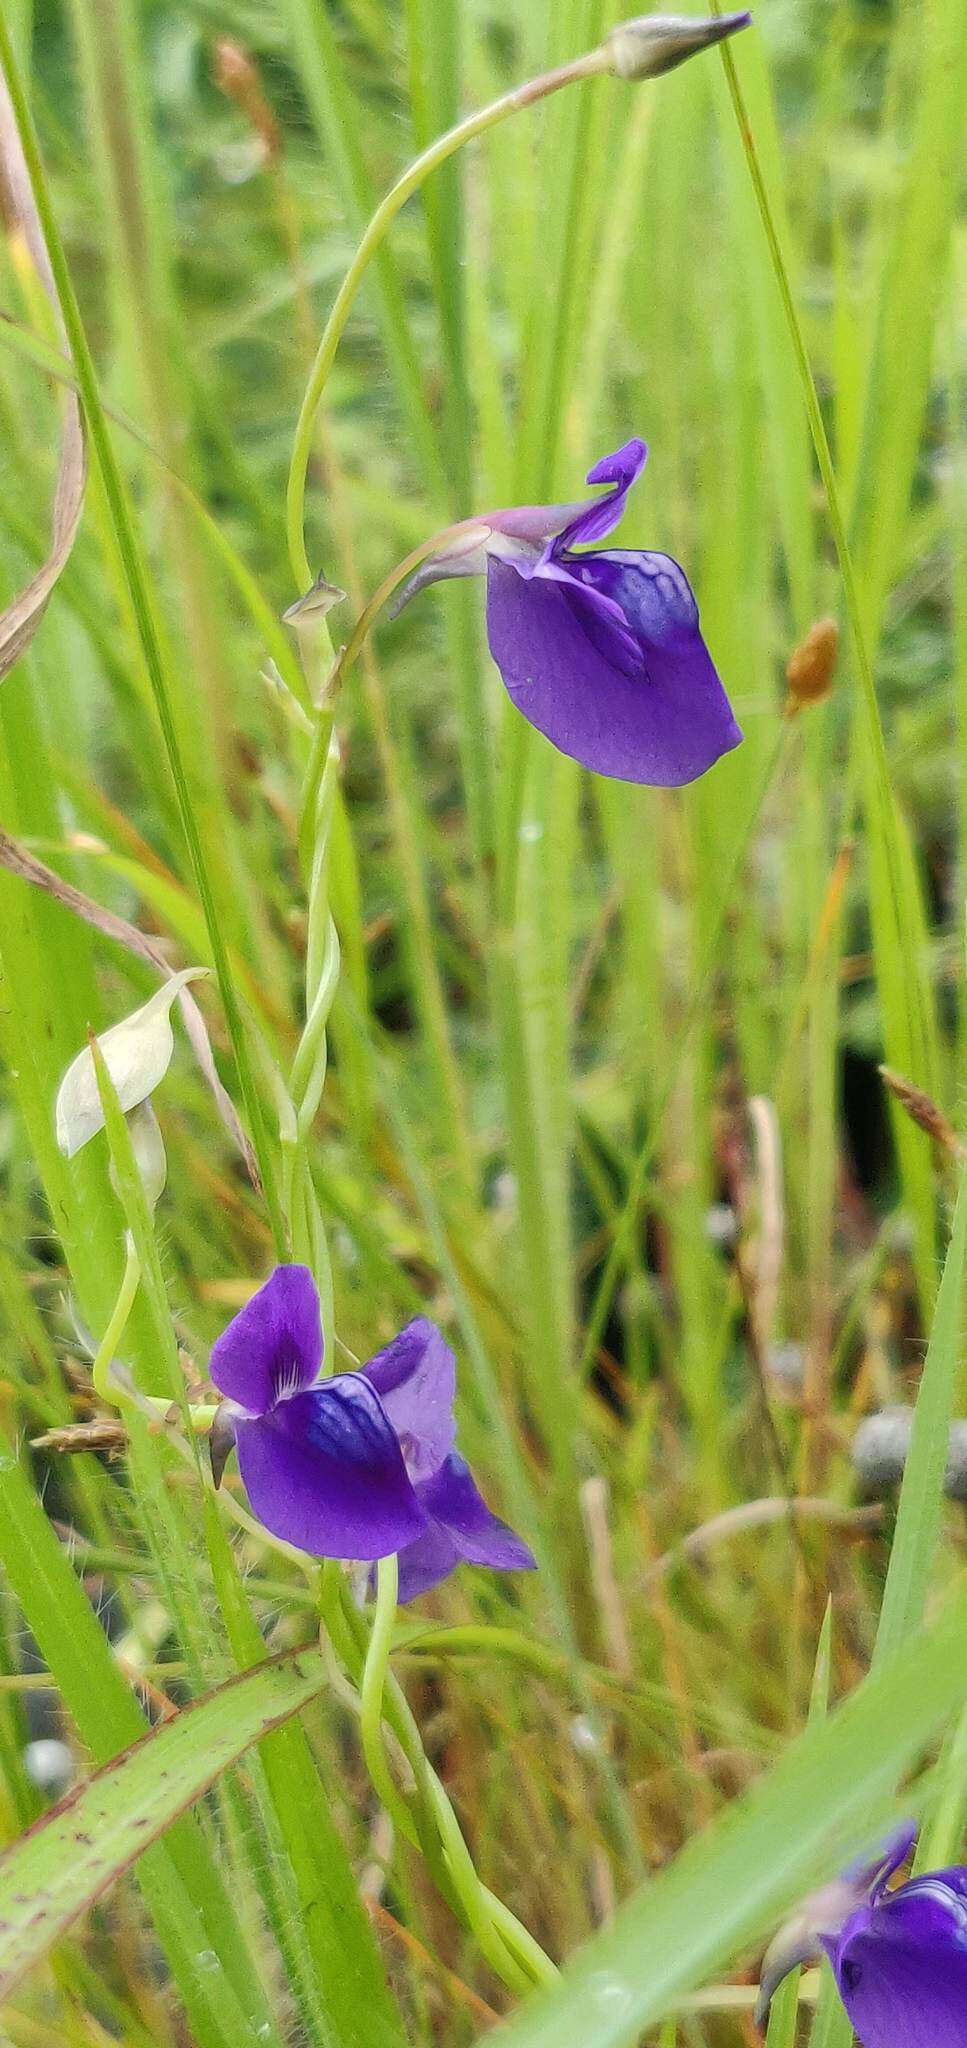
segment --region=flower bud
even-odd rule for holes
[[[230,37],[224,36],[217,39],[214,50],[213,75],[217,88],[241,110],[258,134],[266,157],[271,161],[276,160],[281,152],[281,137],[278,124],[264,95],[258,70],[250,55]]]
[[[122,1111],[128,1113],[146,1100],[165,1076],[173,1053],[173,1036],[169,1011],[184,986],[206,974],[206,970],[194,966],[170,977],[141,1008],[97,1038]],[[86,1046],[67,1069],[57,1094],[55,1113],[57,1143],[66,1157],[71,1158],[103,1127],[104,1120],[92,1054]]]
[[[226,1464],[236,1442],[236,1410],[231,1402],[220,1402],[214,1416],[208,1440],[213,1481],[216,1491],[220,1486]]]
[[[835,619],[827,617],[815,622],[791,656],[786,669],[786,677],[790,694],[790,708],[794,709],[823,700],[831,691],[838,657],[839,629]]]
[[[145,1100],[127,1115],[127,1121],[133,1152],[149,1210],[153,1211],[165,1187],[167,1174],[167,1159],[161,1131],[150,1100]],[[110,1169],[110,1180],[120,1196],[113,1160]]]
[[[912,1120],[940,1146],[961,1162],[967,1161],[967,1144],[954,1128],[940,1107],[930,1095],[886,1065],[881,1065],[879,1071],[884,1083]]]
[[[289,606],[283,614],[283,620],[298,633],[308,630],[313,631],[334,607],[345,601],[346,593],[338,586],[330,583],[321,574],[308,591]]]
[[[606,40],[614,74],[632,82],[655,76],[676,67],[693,55],[750,25],[752,16],[747,10],[723,16],[699,17],[664,15],[643,15],[616,27]]]

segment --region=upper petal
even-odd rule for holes
[[[554,545],[554,552],[559,553],[563,549],[594,544],[611,532],[623,516],[628,493],[640,474],[647,459],[647,446],[641,439],[634,437],[594,465],[586,477],[589,484],[608,483],[615,487],[585,508],[559,533]]]
[[[318,1293],[310,1269],[296,1264],[279,1266],[228,1326],[216,1342],[211,1353],[210,1375],[215,1386],[251,1415],[264,1415],[275,1403],[311,1386],[317,1378],[324,1354]]]
[[[892,1877],[909,1855],[918,1834],[918,1822],[908,1819],[899,1824],[884,1841],[876,1856],[859,1859],[844,1872],[845,1881],[865,1890],[874,1902],[880,1897]]]
[[[967,1913],[962,1899],[940,1879],[917,1879],[856,1916],[833,1949],[833,1962],[842,1999],[863,2048],[955,2048],[962,2048],[967,2038]]]
[[[254,1513],[267,1529],[312,1556],[375,1560],[409,1545],[425,1526],[427,1518],[406,1473],[397,1439],[376,1392],[362,1373],[348,1373],[280,1403],[263,1418],[237,1420],[236,1433],[240,1470]]]
[[[683,572],[665,555],[568,557],[566,581],[518,574],[512,566],[492,559],[489,564],[487,622],[490,647],[512,699],[525,716],[563,752],[596,772],[638,783],[673,787],[693,781],[742,738],[698,626],[697,607]],[[619,646],[601,607],[582,597],[582,587],[619,606],[628,632]],[[630,674],[629,637],[635,641],[642,657],[641,672]]]
[[[363,1368],[364,1374],[377,1391],[401,1445],[407,1469],[414,1482],[429,1478],[441,1465],[455,1442],[454,1404],[456,1381],[455,1358],[438,1329],[427,1317],[415,1318]]]
[[[615,487],[595,501],[509,507],[494,510],[455,525],[440,537],[441,546],[423,561],[392,601],[389,614],[395,618],[416,593],[438,580],[484,574],[490,557],[519,560],[527,574],[537,565],[543,549],[555,557],[563,548],[590,544],[604,538],[622,518],[628,492],[647,460],[647,444],[635,437],[594,465],[586,477],[589,484],[607,483]]]
[[[499,1570],[536,1569],[536,1561],[529,1547],[509,1526],[492,1514],[482,1497],[463,1458],[453,1451],[435,1475],[419,1488],[420,1501],[432,1522],[442,1525],[463,1560]]]

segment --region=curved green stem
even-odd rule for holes
[[[374,1789],[404,1837],[417,1846],[425,1847],[425,1831],[393,1779],[385,1747],[384,1711],[391,1720],[416,1781],[417,1799],[427,1808],[441,1846],[455,1905],[488,1962],[509,1989],[522,1993],[557,1976],[556,1968],[512,1913],[481,1883],[445,1787],[426,1759],[419,1731],[401,1692],[389,1677],[389,1661],[397,1612],[398,1560],[395,1555],[378,1562],[375,1611],[360,1684],[360,1721],[363,1750]],[[325,1601],[327,1622],[336,1619],[337,1633],[344,1645],[354,1632],[336,1612],[331,1591]]]
[[[128,1234],[126,1238],[126,1259],[119,1292],[110,1319],[99,1344],[92,1365],[92,1377],[95,1390],[101,1400],[116,1408],[122,1407],[125,1393],[111,1380],[111,1371],[116,1351],[128,1322],[141,1281],[141,1266],[132,1236]]]
[[[283,1194],[294,1254],[309,1263],[319,1285],[328,1352],[334,1332],[331,1265],[323,1222],[309,1168],[308,1141],[325,1083],[328,1062],[327,1027],[340,973],[340,942],[330,907],[329,885],[330,845],[339,755],[334,738],[331,698],[327,690],[326,701],[318,704],[315,728],[305,772],[298,833],[299,855],[306,876],[308,921],[305,974],[305,1021],[289,1079],[288,1092],[295,1114],[283,1133]],[[317,653],[330,647],[324,618],[318,619],[313,636]],[[306,633],[299,635],[304,658],[312,652]]]
[[[507,1987],[523,1995],[532,1988],[534,1980],[505,1942],[495,1923],[488,1895],[478,1875],[449,1798],[432,1768],[429,1773],[431,1808],[442,1842],[447,1865],[464,1918],[483,1955]]]
[[[383,1734],[383,1700],[397,1608],[398,1562],[395,1554],[381,1560],[377,1567],[377,1593],[373,1625],[363,1671],[360,1692],[361,1710],[360,1727],[363,1750],[371,1780],[381,1801],[406,1838],[416,1844],[418,1837],[409,1810],[392,1777],[386,1753]]]
[[[484,1885],[482,1892],[495,1927],[511,1954],[515,1956],[525,1971],[531,1984],[548,1986],[556,1982],[560,1975],[559,1970],[529,1931],[498,1896]]]
[[[605,71],[611,64],[610,52],[603,46],[522,85],[464,119],[419,155],[385,196],[370,220],[332,307],[309,378],[296,429],[287,488],[287,539],[293,574],[300,589],[307,590],[312,581],[304,540],[305,489],[315,418],[338,347],[365,272],[397,213],[430,175],[464,145],[512,115],[566,85]]]

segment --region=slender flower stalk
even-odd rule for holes
[[[303,781],[298,842],[307,895],[307,928],[305,974],[305,1020],[289,1078],[287,1096],[291,1108],[280,1129],[282,1149],[282,1199],[292,1253],[311,1267],[320,1286],[327,1337],[334,1336],[331,1265],[325,1228],[311,1176],[308,1142],[322,1095],[328,1066],[328,1023],[340,976],[340,943],[331,908],[329,890],[331,835],[339,764],[337,743],[334,736],[332,690],[328,672],[321,690],[314,688],[314,670],[327,671],[332,648],[322,608],[310,620],[296,620],[310,694],[316,702],[315,722]]]
[[[335,357],[365,272],[398,212],[434,171],[466,145],[510,117],[542,101],[565,86],[607,73],[636,80],[654,76],[748,24],[751,17],[744,12],[701,22],[669,16],[642,17],[613,31],[602,45],[515,88],[465,118],[423,150],[385,195],[365,230],[330,312],[305,392],[294,440],[287,490],[287,536],[292,572],[301,592],[313,582],[304,539],[305,491],[314,422]]]
[[[287,532],[291,569],[301,591],[313,583],[304,541],[304,515],[306,480],[315,418],[344,331],[365,273],[396,215],[432,173],[469,142],[506,119],[565,86],[608,70],[612,59],[604,46],[515,88],[463,120],[423,151],[384,196],[367,226],[335,300],[318,349],[301,408],[294,441],[287,489]]]
[[[95,1391],[101,1400],[114,1407],[120,1406],[118,1387],[110,1375],[113,1361],[131,1315],[141,1281],[141,1266],[133,1241],[128,1234],[124,1269],[116,1302],[92,1362],[92,1378]]]
[[[556,1981],[557,1968],[512,1912],[480,1880],[447,1793],[425,1755],[419,1731],[396,1682],[388,1674],[395,1621],[399,1575],[396,1556],[381,1560],[377,1572],[377,1600],[359,1683],[361,1735],[370,1776],[381,1799],[404,1838],[423,1850],[453,1908],[473,1935],[482,1954],[508,1988],[521,1996],[538,1985]],[[414,1793],[407,1799],[395,1784],[386,1750],[384,1719],[394,1734],[413,1776]],[[342,1659],[358,1670],[358,1649],[354,1629],[337,1623],[334,1635],[340,1639]]]
[[[287,538],[293,574],[302,597],[286,615],[325,680],[320,689],[309,687],[319,718],[306,778],[300,845],[308,877],[309,919],[306,983],[306,1022],[290,1079],[296,1126],[287,1138],[284,1193],[294,1250],[319,1274],[325,1240],[308,1173],[305,1144],[326,1076],[325,1030],[339,968],[338,944],[328,905],[328,848],[336,758],[332,740],[332,711],[340,680],[362,646],[373,621],[396,587],[441,547],[451,556],[485,546],[489,536],[470,520],[431,538],[386,578],[358,621],[348,649],[335,665],[326,614],[335,594],[321,581],[313,587],[304,536],[305,489],[315,416],[362,278],[396,214],[430,174],[470,140],[563,86],[608,71],[627,78],[653,76],[749,20],[743,13],[726,24],[657,17],[634,22],[599,48],[508,93],[434,141],[386,195],[366,229],[331,311],[309,379],[294,439],[287,495]],[[425,1759],[418,1731],[397,1688],[388,1686],[388,1667],[398,1593],[410,1598],[451,1570],[462,1555],[503,1569],[534,1562],[520,1541],[492,1517],[453,1448],[447,1404],[438,1398],[431,1464],[413,1467],[414,1497],[426,1517],[425,1531],[402,1547],[402,1560],[378,1548],[376,1615],[360,1676],[358,1627],[328,1566],[323,1578],[323,1627],[359,1684],[363,1748],[374,1784],[405,1836],[419,1842],[441,1885],[497,1974],[517,1993],[554,1977],[554,1967],[513,1916],[480,1882],[447,1795]],[[275,1406],[240,1419],[239,1442],[250,1487],[266,1477],[271,1429],[290,1423],[296,1402],[320,1404],[341,1394],[340,1383],[311,1392],[300,1378],[298,1396],[284,1389]],[[385,1750],[383,1728],[387,1699],[415,1784],[412,1807],[396,1786]],[[411,1363],[398,1379],[392,1348],[367,1368],[392,1420],[400,1385],[406,1402]],[[268,1521],[278,1534],[292,1534],[284,1488],[275,1482],[266,1497]],[[407,1459],[430,1455],[407,1415],[398,1421]],[[569,574],[576,589],[585,568],[568,571],[562,561],[548,571],[548,584]],[[723,697],[729,736],[713,745],[710,759],[739,737]],[[406,1501],[397,1488],[392,1512],[402,1513]],[[421,1335],[425,1356],[440,1360]],[[325,1302],[324,1317],[328,1329],[332,1303]],[[687,631],[698,633],[690,611]],[[212,1373],[220,1378],[217,1348]]]

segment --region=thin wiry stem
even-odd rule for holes
[[[479,109],[436,140],[417,157],[381,201],[367,227],[337,295],[323,333],[301,407],[292,453],[287,492],[287,536],[292,573],[301,592],[309,589],[313,578],[305,548],[304,521],[306,481],[315,419],[336,354],[363,277],[391,223],[407,201],[439,166],[466,144],[507,118],[571,83],[599,74],[611,66],[610,53],[602,47],[529,81]]]

